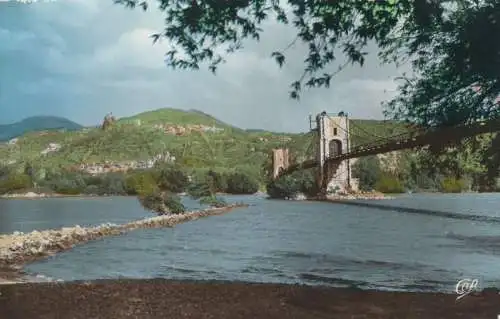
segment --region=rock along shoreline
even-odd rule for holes
[[[194,220],[205,217],[219,215],[226,213],[236,208],[248,207],[250,205],[244,204],[232,204],[221,208],[211,208],[174,215],[165,215],[150,217],[134,221],[124,224],[104,224],[92,227],[82,227],[78,225],[71,227],[64,227],[60,229],[43,230],[41,231],[35,230],[29,233],[15,232],[11,234],[4,235],[0,235],[0,283],[9,283],[22,282],[22,278],[24,274],[22,270],[25,264],[71,249],[76,245],[109,236],[116,236],[140,228],[151,228],[172,227],[181,223]]]

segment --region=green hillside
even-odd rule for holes
[[[143,124],[156,124],[169,123],[181,125],[192,124],[198,124],[210,126],[216,126],[220,127],[238,129],[213,117],[203,112],[196,110],[183,110],[171,108],[162,108],[156,110],[144,112],[130,117],[119,118],[118,122],[123,123],[135,123],[139,121]]]
[[[261,169],[263,163],[271,161],[269,155],[273,148],[284,146],[289,147],[294,155],[299,158],[309,157],[312,153],[312,133],[296,134],[275,133],[264,131],[246,131],[232,126],[202,112],[171,109],[160,109],[153,111],[141,113],[134,116],[120,119],[109,129],[105,131],[98,128],[86,129],[75,131],[32,132],[21,136],[15,144],[0,144],[0,162],[5,165],[9,164],[21,168],[28,162],[37,167],[50,168],[67,167],[83,163],[102,163],[106,161],[116,161],[145,160],[167,152],[176,157],[176,161],[183,166],[189,168],[211,167],[216,168],[225,168],[244,167],[256,171]],[[390,136],[404,129],[402,125],[389,122],[358,120],[352,120],[353,143],[363,143],[367,140],[362,137],[368,131],[380,136]],[[166,133],[166,129],[179,129],[194,127],[194,131],[182,134]],[[45,155],[41,154],[52,143],[59,144],[59,149]],[[210,130],[213,126],[217,130]],[[356,132],[361,126],[362,130]]]

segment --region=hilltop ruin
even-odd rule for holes
[[[110,127],[116,122],[116,118],[111,114],[113,113],[108,113],[105,117],[102,124],[101,128],[102,130],[106,130]]]

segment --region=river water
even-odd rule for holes
[[[237,280],[259,282],[276,282],[330,285],[343,287],[352,286],[368,289],[453,292],[458,281],[463,278],[478,278],[483,285],[500,287],[500,194],[465,194],[455,195],[418,194],[402,196],[393,200],[369,202],[384,208],[362,207],[321,202],[297,202],[266,200],[261,196],[227,196],[230,202],[243,201],[253,206],[225,214],[182,224],[170,229],[147,229],[134,231],[122,236],[106,238],[78,246],[71,250],[27,266],[27,272],[63,280],[83,280],[126,277],[153,278]],[[31,200],[0,200],[0,233],[9,233],[16,230],[27,231],[76,225],[94,225],[106,222],[121,223],[152,215],[142,209],[135,198],[113,197],[92,199],[70,198]],[[184,199],[190,209],[199,207],[193,200]]]

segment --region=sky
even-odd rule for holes
[[[300,101],[291,100],[288,93],[290,84],[300,76],[307,50],[299,44],[290,51],[286,64],[281,70],[269,54],[284,48],[296,37],[293,29],[271,22],[266,24],[264,34],[259,42],[248,42],[242,51],[229,56],[226,64],[222,65],[215,76],[204,67],[198,71],[182,71],[169,69],[164,62],[164,54],[169,48],[168,43],[153,44],[150,35],[161,31],[164,25],[162,13],[154,7],[148,12],[127,9],[108,0],[75,0],[41,1],[29,4],[0,0],[0,124],[11,123],[34,115],[52,115],[65,117],[84,125],[96,125],[110,111],[117,117],[129,116],[145,111],[166,107],[200,110],[228,123],[243,128],[255,128],[291,132],[306,131],[309,125],[307,117],[325,110],[330,113],[348,112],[352,118],[383,119],[381,102],[395,96],[397,84],[393,80],[403,72],[393,66],[381,65],[376,56],[376,48],[372,47],[364,67],[353,66],[344,70],[333,79],[329,89],[313,89],[302,92]]]

